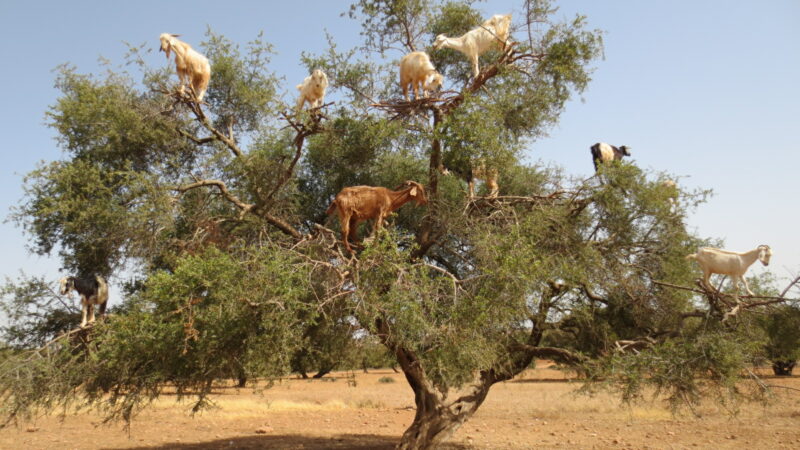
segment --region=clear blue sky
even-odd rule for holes
[[[800,271],[800,177],[800,125],[800,1],[737,2],[726,0],[692,1],[588,0],[561,2],[558,17],[571,18],[578,12],[587,16],[591,27],[605,30],[605,59],[596,64],[593,80],[583,98],[572,101],[552,135],[531,145],[527,160],[556,164],[577,175],[592,174],[589,146],[598,140],[632,147],[633,160],[642,167],[674,173],[685,186],[712,188],[716,195],[689,218],[689,225],[702,236],[725,239],[727,249],[743,251],[765,242],[774,248],[772,269],[779,277]],[[326,47],[325,29],[334,36],[341,50],[359,45],[359,24],[339,15],[349,6],[349,1],[137,1],[133,2],[4,0],[0,1],[0,84],[4,89],[0,110],[3,163],[0,167],[0,212],[4,218],[22,196],[22,177],[40,161],[62,158],[52,130],[45,126],[44,113],[57,97],[52,69],[67,61],[86,73],[100,73],[100,56],[120,64],[127,49],[123,42],[148,44],[154,51],[146,57],[153,67],[169,64],[156,50],[161,32],[179,33],[197,48],[208,27],[243,45],[262,31],[277,52],[270,66],[282,77],[288,101],[295,97],[294,86],[307,74],[298,61],[302,50],[318,54]],[[58,279],[59,260],[27,255],[27,237],[11,223],[0,224],[0,275],[16,277],[19,271]],[[513,11],[515,22],[520,21],[522,2],[495,0],[476,4],[488,15]]]

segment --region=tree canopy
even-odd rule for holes
[[[479,76],[473,78],[466,57],[450,49],[434,50],[429,44],[438,33],[457,37],[485,20],[469,1],[359,0],[347,14],[362,24],[363,51],[339,51],[332,36],[328,52],[302,57],[308,69],[322,68],[340,100],[296,115],[281,99],[282,86],[270,68],[271,46],[258,37],[243,47],[210,30],[200,48],[212,64],[212,79],[203,104],[175,91],[173,68],[147,68],[134,47],[129,54],[141,77],[110,71],[103,76],[83,74],[65,65],[56,77],[61,96],[47,113],[49,125],[57,130],[64,159],[39,165],[25,180],[25,196],[11,216],[30,236],[33,253],[58,253],[66,270],[85,275],[135,273],[126,285],[124,304],[110,317],[87,330],[58,335],[67,327],[29,319],[34,308],[56,314],[44,280],[8,284],[3,293],[7,310],[16,312],[5,334],[19,350],[0,367],[0,399],[8,419],[71,404],[89,405],[126,421],[170,384],[203,406],[214,381],[235,377],[281,377],[290,371],[327,370],[362,336],[378,339],[398,362],[416,396],[417,416],[399,444],[404,448],[429,448],[444,439],[477,410],[494,384],[514,377],[540,357],[579,369],[590,381],[620,389],[626,399],[636,398],[653,385],[675,404],[692,404],[709,393],[728,400],[741,397],[740,374],[762,354],[764,339],[746,312],[781,302],[783,295],[737,305],[731,296],[693,287],[697,271],[684,257],[706,242],[685,228],[686,213],[703,202],[708,191],[685,192],[663,184],[668,174],[649,172],[627,163],[609,165],[589,179],[574,178],[556,166],[523,163],[524,150],[556,124],[568,101],[588,88],[594,63],[602,54],[602,32],[588,29],[584,17],[556,23],[549,1],[524,2],[525,17],[514,17],[513,43],[483,54]],[[430,201],[427,207],[399,209],[388,226],[351,256],[341,250],[337,224],[324,211],[339,190],[352,185],[396,186],[407,179],[424,183]],[[446,90],[434,97],[405,102],[401,98],[392,50],[425,50],[446,80]],[[468,199],[463,174],[482,163],[500,173],[501,197]]]

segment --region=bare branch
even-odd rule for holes
[[[302,234],[284,220],[274,216],[265,211],[258,211],[254,204],[246,203],[242,201],[237,197],[231,194],[224,182],[220,180],[201,180],[197,182],[175,188],[179,193],[184,193],[189,190],[201,187],[209,186],[213,186],[218,189],[225,199],[237,206],[241,211],[239,218],[243,218],[245,214],[252,213],[262,218],[286,234],[294,238],[299,240],[303,238]]]
[[[591,289],[587,284],[582,284],[581,289],[584,293],[590,300],[599,302],[603,304],[608,305],[608,300],[600,296],[593,291]]]
[[[655,340],[649,337],[638,338],[640,339],[626,340],[618,340],[614,343],[616,351],[623,353],[629,350],[635,353],[639,353],[640,350],[653,346],[656,342]]]
[[[787,285],[785,289],[781,292],[780,296],[781,298],[785,297],[786,293],[794,286],[800,283],[800,275],[798,275],[794,280]]]
[[[226,135],[214,127],[203,111],[201,105],[203,103],[198,103],[193,92],[190,89],[189,92],[181,94],[179,91],[161,91],[173,97],[176,103],[182,103],[188,106],[200,124],[208,130],[218,140],[224,143],[231,151],[235,156],[241,158],[243,153],[234,140],[230,124],[228,124],[230,135]],[[193,140],[188,134],[179,129],[178,133]],[[206,143],[209,138],[197,139],[204,142],[197,143]]]
[[[194,142],[197,144],[201,145],[212,142],[217,140],[217,138],[212,136],[207,137],[203,138],[198,138],[183,130],[176,126],[176,131],[181,135]]]
[[[282,116],[297,133],[293,142],[295,149],[295,153],[293,158],[289,165],[273,187],[263,200],[265,204],[263,208],[266,212],[274,202],[273,200],[274,196],[289,180],[293,174],[295,167],[301,156],[305,138],[321,131],[320,121],[325,116],[319,111],[325,106],[330,105],[334,103],[329,103],[309,110],[311,115],[311,121],[310,125],[295,121],[290,115],[285,112],[281,112]]]
[[[197,182],[175,188],[176,191],[182,194],[192,189],[208,186],[215,186],[227,200],[235,205],[245,213],[251,210],[255,206],[252,204],[245,203],[235,196],[231,194],[224,182],[220,180],[210,180],[201,180]]]

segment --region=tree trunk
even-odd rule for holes
[[[536,329],[530,336],[527,345],[516,345],[508,349],[511,353],[511,365],[504,371],[500,372],[490,369],[481,371],[468,390],[454,401],[446,401],[447,396],[441,393],[428,377],[414,352],[396,344],[390,337],[389,328],[386,321],[379,318],[376,322],[379,336],[384,344],[393,351],[402,370],[410,386],[415,393],[416,415],[410,427],[405,431],[397,448],[405,450],[429,449],[437,448],[477,411],[484,401],[492,385],[510,379],[525,369],[542,349],[535,347],[542,336]]]
[[[457,430],[463,422],[455,420],[450,416],[436,411],[424,411],[418,407],[413,424],[404,432],[400,444],[396,447],[401,450],[417,450],[438,448],[442,442],[451,436],[453,432]]]
[[[773,361],[773,366],[772,364],[773,371],[776,376],[791,376],[794,366],[795,368],[796,362],[794,361]]]
[[[488,378],[482,376],[473,386],[471,392],[458,398],[455,402],[448,404],[444,403],[444,398],[438,391],[430,391],[421,385],[411,385],[415,390],[416,414],[413,422],[404,433],[397,448],[405,450],[416,450],[437,448],[470,418],[484,401],[492,383]]]
[[[316,374],[312,376],[312,378],[317,379],[321,378],[327,374],[331,372],[332,368],[320,368]]]
[[[417,234],[416,239],[419,246],[412,254],[412,259],[420,258],[427,253],[430,248],[436,241],[434,226],[437,221],[438,205],[439,200],[438,189],[438,182],[439,172],[442,167],[442,151],[441,140],[437,138],[432,140],[429,168],[429,178],[428,183],[425,187],[427,193],[428,203],[428,214],[424,217]],[[442,111],[437,107],[432,108],[433,114],[433,129],[437,130],[443,119]]]

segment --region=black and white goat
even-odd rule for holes
[[[602,142],[594,144],[590,147],[595,170],[598,171],[601,164],[606,164],[615,160],[620,160],[625,156],[630,156],[629,147],[625,146],[616,147],[606,143]]]
[[[70,276],[60,279],[60,295],[67,295],[71,290],[75,290],[81,296],[82,316],[81,327],[85,327],[89,323],[95,323],[95,314],[94,305],[98,306],[98,315],[103,316],[105,313],[108,297],[108,286],[106,281],[102,276],[97,276],[93,279],[79,278]]]

